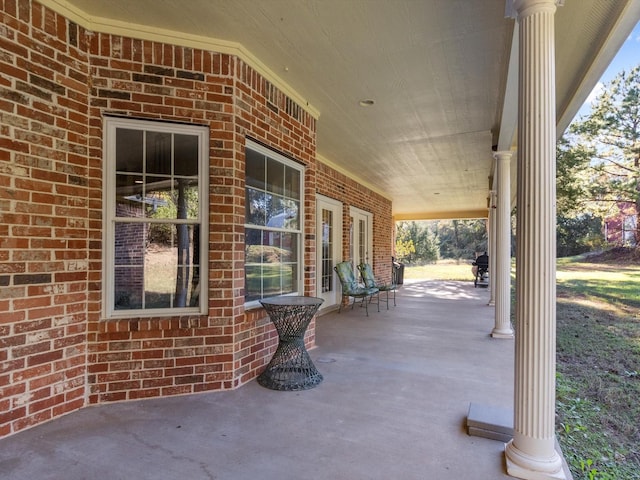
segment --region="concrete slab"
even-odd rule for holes
[[[399,479],[406,480],[487,480],[506,479],[503,443],[468,435],[465,424],[470,403],[510,407],[513,401],[513,341],[491,339],[494,308],[487,306],[488,290],[475,289],[472,282],[406,282],[398,292],[397,307],[370,312],[369,318],[359,309],[327,314],[318,319],[317,347],[309,353],[325,380],[314,389],[297,392],[270,391],[253,381],[237,390],[90,407],[0,441],[0,477],[4,480],[45,479],[176,479],[269,480],[274,479],[353,480]]]
[[[479,404],[471,402],[466,422],[469,435],[473,435],[500,441],[505,443],[512,439],[513,435],[513,409]]]

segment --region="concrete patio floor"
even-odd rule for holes
[[[487,306],[488,291],[467,282],[406,282],[399,292],[396,307],[370,308],[369,318],[361,308],[325,314],[318,319],[317,346],[309,353],[325,380],[314,389],[298,392],[270,391],[253,381],[237,390],[94,406],[0,440],[0,479],[118,479],[319,480],[415,480],[493,480],[505,478],[504,443],[466,434],[465,421],[470,403],[512,408],[514,341],[491,339],[494,308]]]

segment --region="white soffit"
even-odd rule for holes
[[[513,121],[513,78],[508,75],[515,20],[505,17],[505,0],[232,0],[192,0],[181,2],[165,0],[42,0],[90,30],[148,38],[239,55],[318,119],[317,156],[391,199],[395,216],[441,216],[486,211],[492,164],[492,145],[508,146]],[[568,0],[556,13],[557,102],[559,119],[563,123],[587,95],[639,17],[638,0]],[[376,104],[367,108],[358,105],[362,99],[373,99]]]

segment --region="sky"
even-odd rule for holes
[[[609,66],[604,73],[600,80],[596,85],[579,111],[577,116],[583,116],[589,113],[591,103],[603,89],[603,85],[609,82],[619,73],[624,70],[628,72],[634,67],[640,65],[640,23],[638,23],[620,49]]]

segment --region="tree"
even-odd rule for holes
[[[487,251],[487,241],[486,220],[452,220],[448,221],[439,221],[435,223],[437,230],[437,239],[440,246],[440,258],[452,258],[459,260],[463,258],[471,260],[475,259],[476,253]]]
[[[602,233],[602,217],[605,213],[593,202],[592,187],[592,179],[596,173],[590,168],[591,156],[591,151],[582,144],[572,144],[569,137],[563,136],[558,143],[556,156],[557,194],[557,255],[561,257],[575,255],[593,250],[602,246],[604,242],[604,237]]]
[[[640,213],[640,65],[627,72],[623,71],[608,83],[592,105],[591,114],[571,125],[569,139],[571,146],[567,148],[562,147],[560,160],[566,160],[565,164],[558,162],[559,170],[565,166],[570,170],[581,165],[589,170],[589,178],[584,178],[581,185],[577,182],[559,183],[559,195],[566,193],[565,199],[578,198],[586,191],[588,195],[582,203],[590,203],[590,210],[601,214],[614,206],[625,203],[635,204],[636,213]],[[640,232],[636,231],[636,241],[640,240]],[[561,192],[561,188],[566,188],[567,192]]]
[[[439,255],[439,247],[437,239],[433,231],[430,227],[430,222],[420,221],[413,221],[409,222],[398,222],[396,229],[396,255],[400,261],[405,261],[410,263],[415,261],[424,262],[433,262],[437,260]]]
[[[558,142],[556,151],[557,205],[558,216],[569,217],[577,215],[589,208],[592,198],[590,190],[590,177],[593,173],[589,166],[591,159],[591,151],[580,144],[574,144],[566,134]]]
[[[591,251],[601,247],[604,241],[602,233],[602,219],[591,213],[584,213],[571,217],[567,217],[562,215],[558,215],[557,220],[557,253],[558,257],[571,256]]]
[[[413,255],[416,251],[412,235],[412,230],[410,227],[410,223],[416,223],[414,222],[398,222],[396,229],[396,241],[395,250],[396,256],[399,261],[411,263]]]

